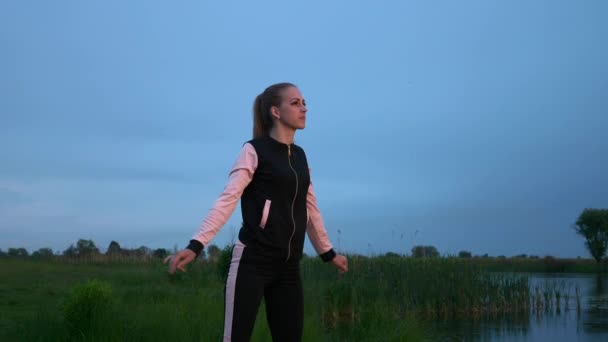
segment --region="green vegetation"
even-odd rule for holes
[[[77,285],[67,297],[62,310],[66,325],[72,336],[80,337],[84,335],[88,332],[94,332],[94,334],[98,334],[105,329],[105,325],[96,326],[95,322],[103,322],[111,316],[112,310],[114,300],[110,283],[93,280]]]
[[[93,341],[221,341],[223,325],[223,273],[219,270],[227,265],[200,261],[191,266],[188,273],[169,275],[161,261],[130,263],[92,261],[64,262],[58,258],[53,260],[11,259],[0,259],[0,311],[4,313],[0,319],[0,341],[72,340]],[[309,271],[318,270],[326,279],[314,285],[311,273],[306,272],[305,341],[334,341],[372,338],[376,336],[390,336],[389,341],[417,341],[423,339],[420,325],[410,317],[405,320],[387,315],[380,301],[363,310],[357,310],[357,320],[366,319],[361,326],[349,325],[340,320],[325,324],[322,316],[332,312],[325,309],[330,300],[339,299],[332,308],[343,311],[348,302],[340,291],[347,278],[339,278],[333,269],[316,260],[308,259],[302,265]],[[270,341],[263,306],[259,312],[252,341]],[[374,299],[370,298],[358,303],[369,305]],[[333,290],[336,295],[326,298]],[[223,249],[222,254],[226,254],[229,249]]]
[[[56,257],[52,259],[2,258],[0,264],[0,340],[67,340],[100,341],[126,340],[133,341],[221,341],[223,314],[223,283],[231,248],[220,249],[216,262],[198,261],[184,274],[169,275],[159,259],[144,259],[140,261],[118,262],[112,258],[89,258],[75,259]],[[350,259],[350,272],[340,277],[334,269],[315,258],[306,258],[301,262],[305,293],[305,341],[341,341],[364,340],[416,341],[433,339],[426,324],[435,320],[449,318],[479,319],[498,315],[527,315],[535,307],[551,305],[544,293],[558,294],[557,302],[569,297],[569,292],[541,289],[530,291],[526,277],[501,275],[484,270],[485,265],[474,262],[482,258],[414,258],[391,255],[371,258],[353,255]],[[270,336],[262,306],[253,335],[253,341],[269,341]]]
[[[469,263],[476,265],[487,271],[494,272],[543,273],[590,273],[607,272],[608,270],[605,264],[598,266],[593,259],[563,259],[546,256],[542,258],[534,257],[523,257],[522,256],[509,258],[501,257],[496,258],[490,257],[481,258],[477,257],[468,260]]]
[[[190,267],[189,273],[169,275],[161,260],[169,252],[165,249],[152,250],[143,246],[136,249],[123,249],[114,240],[103,255],[91,240],[80,240],[58,256],[45,247],[29,255],[24,248],[12,248],[6,253],[0,251],[0,324],[0,340],[36,341],[41,340],[120,341],[219,341],[223,328],[223,294],[225,277],[230,263],[231,247],[210,246],[206,255]],[[435,322],[448,319],[482,320],[502,316],[525,318],[528,314],[580,307],[578,290],[559,284],[547,284],[530,288],[525,272],[558,272],[589,273],[601,270],[593,259],[561,259],[521,255],[514,257],[473,256],[470,251],[460,251],[457,256],[440,256],[434,246],[414,246],[411,257],[392,253],[371,257],[349,255],[349,273],[340,277],[334,268],[321,262],[317,257],[303,259],[302,270],[305,293],[305,341],[344,341],[361,340],[416,341],[436,339],[430,326]],[[261,306],[252,341],[270,341],[263,307]]]

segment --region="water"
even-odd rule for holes
[[[590,341],[608,341],[608,276],[572,274],[523,274],[528,276],[531,292],[536,293],[535,289],[556,288],[562,293],[569,293],[567,309],[563,296],[558,309],[554,303],[551,308],[544,308],[538,311],[533,309],[528,315],[490,317],[482,320],[452,320],[433,323],[432,329],[437,332],[436,339],[440,341],[497,341],[501,342],[524,341],[549,341],[553,342]],[[580,292],[577,301],[576,290],[577,286]]]

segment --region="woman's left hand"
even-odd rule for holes
[[[337,254],[331,261],[334,266],[338,268],[340,274],[345,274],[348,270],[348,262],[347,258],[343,255]]]

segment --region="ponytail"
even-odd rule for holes
[[[262,111],[262,94],[259,94],[254,101],[253,110],[253,138],[256,139],[265,136],[269,134],[270,127],[267,123],[268,120],[263,120],[269,115],[264,115]]]
[[[280,106],[282,99],[281,95],[283,90],[290,87],[295,87],[295,85],[288,83],[278,83],[268,87],[259,95],[255,98],[253,106],[253,137],[254,139],[268,136],[273,125],[273,121],[270,112],[271,107],[276,106]]]

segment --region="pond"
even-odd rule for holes
[[[569,341],[608,341],[608,276],[581,274],[525,274],[516,274],[528,276],[531,293],[536,297],[545,298],[545,293],[551,293],[553,298],[550,305],[537,306],[533,304],[529,314],[488,317],[479,320],[463,319],[455,319],[435,322],[431,324],[431,329],[436,332],[434,339],[441,341],[498,341],[502,342],[523,341],[550,341],[554,342]],[[555,297],[559,298],[559,305],[556,305]]]

